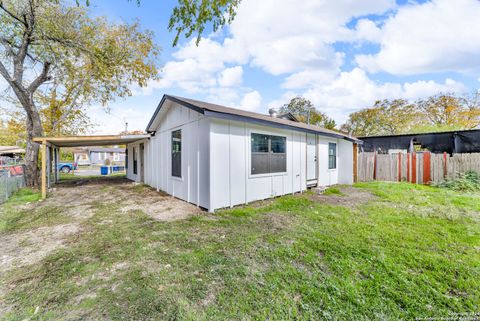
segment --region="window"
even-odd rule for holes
[[[336,152],[337,154],[336,147],[336,143],[329,143],[328,154],[328,168],[331,169],[336,169],[337,166],[336,161]]]
[[[258,174],[286,172],[286,137],[251,133],[251,174]]]
[[[136,148],[134,147],[132,147],[133,163],[133,174],[137,175],[137,159]]]
[[[171,150],[172,154],[172,166],[171,175],[175,177],[181,177],[181,130],[177,130],[172,132]]]
[[[125,151],[125,162],[124,160],[125,164],[125,169],[128,169],[128,148],[126,148]]]

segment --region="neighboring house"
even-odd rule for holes
[[[25,149],[21,148],[17,146],[0,146],[0,156],[8,157],[13,158],[21,158],[25,153]]]
[[[110,163],[115,164],[123,164],[125,161],[125,148],[116,148],[94,147],[89,148],[74,150],[74,158],[78,165],[104,165],[106,160],[109,159]]]
[[[360,143],[356,138],[337,132],[289,120],[178,97],[164,95],[147,127],[147,132],[151,134],[151,138],[127,145],[127,177],[132,180],[145,183],[174,196],[212,211],[217,209],[306,190],[307,186],[324,186],[336,184],[351,184],[353,180],[353,143]]]
[[[445,152],[450,154],[467,153],[480,153],[480,129],[473,130],[465,130],[411,134],[389,135],[379,136],[359,137],[363,142],[361,150],[365,152],[374,152],[387,154],[398,153],[405,153],[415,151],[429,151],[433,153],[441,153]]]

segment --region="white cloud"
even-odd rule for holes
[[[285,88],[298,88],[306,86],[306,81],[323,82],[327,79],[333,79],[340,71],[344,55],[335,51],[332,45],[335,41],[346,39],[357,39],[356,33],[361,33],[361,38],[370,38],[374,26],[365,21],[360,22],[357,27],[360,31],[347,28],[346,24],[354,17],[375,13],[380,14],[395,6],[395,0],[365,0],[361,4],[350,0],[334,1],[325,1],[309,0],[303,1],[301,7],[296,0],[267,0],[261,1],[245,0],[240,3],[235,21],[226,29],[230,34],[222,41],[215,40],[216,35],[202,39],[199,45],[195,45],[195,39],[190,41],[173,54],[175,60],[167,62],[162,71],[161,80],[151,83],[144,93],[149,94],[155,89],[180,88],[188,93],[198,93],[217,86],[236,86],[240,84],[240,65],[248,63],[273,75],[293,74],[285,83]],[[228,67],[234,63],[238,67]]]
[[[432,81],[418,81],[411,83],[406,83],[403,85],[404,89],[404,97],[408,99],[416,99],[420,98],[434,95],[440,93],[451,93],[449,92],[458,93],[463,93],[468,90],[465,85],[461,83],[451,79],[447,78],[443,84]]]
[[[461,93],[466,89],[463,84],[447,78],[444,83],[439,83],[432,81],[418,81],[404,84],[391,82],[378,83],[370,79],[364,70],[356,68],[349,72],[343,72],[333,81],[329,85],[312,88],[302,94],[309,99],[321,110],[325,112],[339,123],[343,123],[346,119],[348,114],[359,109],[372,106],[375,101],[381,99],[386,99],[403,98],[412,100],[442,92],[454,92]]]
[[[360,40],[364,40],[372,42],[379,42],[381,38],[382,32],[381,34],[381,29],[372,21],[368,19],[361,19],[359,20],[358,20],[355,27],[356,33],[356,37]]]
[[[149,120],[153,112],[155,105],[150,103],[148,108],[128,107],[132,105],[127,101],[122,101],[111,105],[109,114],[107,113],[103,107],[98,105],[92,106],[88,108],[88,114],[95,125],[91,134],[117,134],[125,129],[125,122],[128,122],[128,130],[131,131],[137,130],[144,131]]]
[[[395,6],[395,0],[368,0],[360,2],[346,0],[342,1],[328,1],[308,0],[302,1],[301,6],[296,0],[265,0],[261,1],[245,0],[239,6],[237,16],[231,27],[232,41],[242,43],[241,47],[246,49],[253,65],[257,66],[274,75],[304,71],[310,69],[320,69],[338,73],[338,58],[331,44],[339,40],[354,38],[355,31],[346,27],[347,23],[354,17],[375,13],[380,14]]]
[[[246,93],[243,97],[243,98],[239,107],[242,109],[250,111],[256,111],[261,107],[262,99],[261,94],[257,91],[253,91]]]
[[[230,87],[240,85],[242,81],[243,74],[243,70],[242,66],[234,66],[236,67],[227,68],[222,71],[219,76],[218,80],[218,84],[223,87]]]
[[[386,20],[381,30],[380,43],[381,49],[377,54],[369,55],[357,55],[356,60],[360,67],[372,72],[383,71],[399,75],[438,72],[480,72],[479,58],[480,54],[480,39],[479,35],[480,25],[480,2],[476,0],[435,0],[427,3],[414,3],[399,7],[397,14]]]

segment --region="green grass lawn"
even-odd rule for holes
[[[355,186],[359,189],[371,192],[376,197],[349,207],[317,201],[312,193],[281,197],[271,201],[171,222],[158,222],[140,211],[120,212],[121,203],[107,205],[96,202],[94,215],[83,223],[81,231],[69,240],[68,246],[51,254],[35,265],[10,271],[3,281],[9,288],[4,301],[11,309],[4,318],[10,320],[83,320],[347,320],[395,320],[422,317],[446,317],[453,313],[480,312],[480,195],[459,193],[447,190],[404,183],[362,183]],[[5,205],[11,212],[21,202],[22,196],[17,196]],[[329,192],[332,197],[349,198],[340,189]],[[11,221],[0,226],[10,226],[0,233],[8,233],[14,228]],[[22,222],[37,214],[33,211],[23,214]],[[27,200],[36,200],[35,196],[27,195]]]

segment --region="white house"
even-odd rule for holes
[[[146,129],[151,134],[150,138],[127,145],[127,177],[132,180],[145,183],[181,199],[212,211],[267,198],[304,191],[311,186],[326,186],[336,184],[351,184],[353,180],[353,145],[359,142],[356,138],[334,131],[286,119],[226,107],[179,97],[164,95]]]

